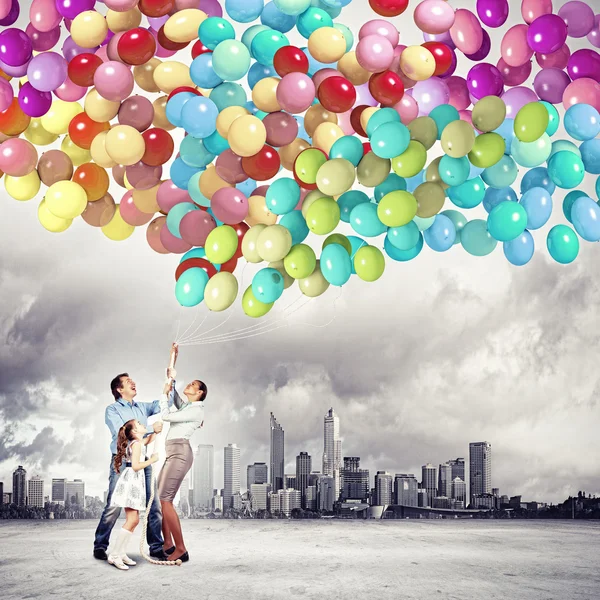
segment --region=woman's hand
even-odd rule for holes
[[[149,460],[150,463],[153,464],[159,461],[159,457],[157,453],[153,453]]]
[[[165,383],[164,389],[163,390],[163,394],[167,395],[169,394],[171,390],[173,385],[173,381],[172,379],[168,379]]]

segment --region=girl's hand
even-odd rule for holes
[[[172,379],[168,379],[165,383],[164,389],[163,390],[163,394],[167,395],[169,394],[171,390],[173,385],[173,381]]]
[[[158,462],[158,460],[159,458],[157,453],[153,453],[150,459],[150,463],[152,464]]]

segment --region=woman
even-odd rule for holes
[[[173,504],[173,500],[193,462],[193,455],[189,440],[194,431],[202,426],[204,419],[204,403],[207,393],[207,387],[202,381],[196,380],[189,384],[184,391],[187,401],[174,412],[170,412],[168,404],[168,398],[175,376],[175,369],[169,369],[169,377],[166,382],[160,402],[161,418],[171,424],[165,443],[166,459],[158,479],[158,491],[163,515],[162,528],[164,540],[164,549],[167,554],[171,555],[170,560],[181,559],[183,563],[189,560],[189,555],[184,545],[180,521]]]

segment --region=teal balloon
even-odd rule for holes
[[[203,140],[189,136],[185,136],[182,141],[179,149],[180,157],[185,164],[191,167],[199,168],[203,168],[210,164],[214,160],[215,155],[208,151],[205,146]]]
[[[188,192],[193,202],[198,205],[206,208],[210,207],[210,200],[204,196],[200,190],[200,183],[199,185],[200,178],[204,169],[193,175],[192,176],[189,181],[187,187]]]
[[[350,278],[352,274],[352,261],[348,252],[342,245],[333,243],[326,246],[321,253],[320,262],[320,268],[324,277],[331,285],[338,286],[344,285]]]
[[[460,185],[451,187],[447,189],[447,195],[454,204],[460,208],[467,209],[473,208],[479,205],[484,199],[486,191],[485,185],[481,177],[477,177],[472,179],[469,179]]]
[[[391,259],[400,262],[407,262],[417,257],[420,253],[424,245],[423,234],[419,233],[419,238],[417,244],[412,248],[408,250],[401,250],[393,246],[390,241],[386,238],[384,244],[384,250]]]
[[[430,228],[433,224],[435,220],[435,216],[429,217],[421,217],[415,216],[412,221],[415,222],[421,232],[425,231]]]
[[[172,206],[167,215],[166,222],[167,227],[170,233],[177,238],[182,239],[179,230],[180,223],[184,216],[190,212],[196,210],[201,210],[193,202],[183,202]]]
[[[257,300],[266,304],[272,303],[280,298],[284,290],[284,278],[278,270],[273,268],[263,268],[254,275],[251,286],[253,294]]]
[[[224,82],[213,89],[210,93],[209,97],[216,105],[219,111],[221,111],[230,106],[239,106],[243,107],[247,101],[246,93],[240,84],[229,82]]]
[[[274,2],[268,2],[265,6],[261,14],[261,23],[271,28],[285,33],[293,29],[296,24],[296,20],[295,16],[286,14],[281,11]]]
[[[595,188],[597,199],[600,201],[600,177],[597,178]]]
[[[466,223],[462,229],[460,237],[460,242],[467,253],[476,256],[485,256],[491,253],[496,248],[498,241],[489,233],[486,221],[482,219],[476,219]]]
[[[197,267],[193,267],[183,272],[177,281],[175,287],[175,296],[180,305],[186,307],[192,307],[198,305],[204,298],[205,288],[209,280],[209,276],[204,269]]]
[[[369,202],[357,204],[350,214],[350,224],[355,232],[362,236],[369,237],[376,237],[386,232],[387,228],[379,219],[377,213],[377,204]]]
[[[324,10],[333,18],[337,18],[340,14],[342,9],[347,3],[340,0],[311,0],[311,5],[320,8]]]
[[[372,152],[378,157],[386,159],[391,159],[405,152],[409,145],[410,141],[410,132],[406,126],[398,122],[393,121],[384,123],[377,127],[370,138],[371,148]]]
[[[573,190],[566,195],[563,201],[563,213],[567,220],[572,223],[572,209],[573,205],[578,198],[587,196],[588,195],[579,190]]]
[[[341,195],[338,199],[337,202],[340,209],[340,217],[343,222],[350,223],[350,217],[354,208],[360,204],[369,203],[370,200],[366,193],[358,190],[351,190]]]
[[[327,12],[319,8],[310,7],[297,17],[297,21],[296,23],[298,31],[304,38],[308,39],[313,32],[322,27],[333,27],[333,20]]]
[[[518,168],[514,160],[509,155],[504,155],[500,160],[500,161],[491,167],[485,169],[481,175],[482,179],[488,186],[499,189],[502,188],[509,187],[516,181],[518,174]]]
[[[547,246],[550,256],[557,262],[561,264],[569,264],[575,260],[579,251],[579,240],[577,235],[570,226],[560,224],[553,227],[549,232],[547,238]]]
[[[300,200],[301,194],[300,186],[294,179],[288,178],[282,178],[273,182],[269,187],[265,196],[266,205],[272,213],[279,215],[284,215],[294,210]]]
[[[251,51],[256,60],[260,63],[267,66],[272,66],[275,53],[282,47],[289,45],[289,42],[286,36],[280,32],[272,29],[260,32],[254,37],[251,43]]]
[[[350,256],[352,263],[352,274],[356,274],[354,266],[354,258],[358,250],[362,247],[368,245],[366,241],[356,236],[348,235],[347,238],[350,242],[351,246],[351,256]]]
[[[307,10],[311,5],[311,0],[274,0],[274,3],[276,6],[283,14],[297,16],[301,14]]]
[[[398,112],[392,108],[386,107],[387,108],[382,108],[375,112],[368,120],[366,132],[370,139],[377,128],[385,123],[392,122],[400,123],[400,117]]]
[[[470,171],[470,164],[467,157],[456,158],[444,155],[439,164],[439,174],[443,182],[450,186],[459,186],[467,181]]]
[[[214,50],[222,41],[235,39],[235,30],[228,20],[214,16],[206,19],[199,25],[198,36],[202,43],[211,50]],[[213,66],[214,64],[214,56],[213,58]]]
[[[284,215],[280,220],[279,224],[287,228],[290,232],[292,239],[292,246],[302,243],[305,240],[309,233],[309,229],[305,219],[300,210],[294,210]]]
[[[516,266],[522,266],[528,263],[533,256],[535,248],[534,240],[531,234],[527,229],[520,236],[508,242],[503,242],[503,249],[505,256],[510,263]]]
[[[458,111],[455,107],[448,104],[445,104],[438,106],[431,111],[428,116],[432,118],[435,122],[437,127],[437,139],[439,140],[445,127],[451,122],[459,120],[460,116]]]
[[[390,173],[386,179],[380,184],[374,188],[374,198],[377,203],[387,194],[393,191],[407,191],[407,183],[404,178],[394,173]]]
[[[548,172],[553,182],[559,187],[565,189],[572,189],[576,187],[583,181],[585,174],[585,170],[583,160],[573,153],[568,151],[561,151],[552,156],[548,163]]]
[[[354,36],[352,32],[346,25],[339,23],[334,23],[333,27],[341,32],[346,42],[346,52],[349,52],[354,44]]]
[[[209,152],[215,155],[219,155],[230,147],[228,141],[219,134],[217,130],[215,132],[203,140],[204,146]]]
[[[259,17],[263,10],[264,6],[264,0],[225,0],[225,9],[228,15],[235,21],[241,23],[248,23],[253,21]]]
[[[193,258],[205,258],[206,253],[204,248],[197,247],[190,250],[184,254],[180,260],[180,264],[186,260]],[[220,269],[220,265],[215,265],[219,266]]]
[[[461,242],[461,234],[462,230],[468,221],[464,215],[458,211],[450,209],[443,211],[439,213],[449,218],[453,223],[455,227],[456,233],[456,237],[454,243],[455,245]]]
[[[488,217],[487,224],[489,233],[498,241],[509,241],[514,239],[523,233],[527,226],[527,214],[525,209],[521,204],[510,201],[504,201],[493,208]]]
[[[559,152],[563,151],[567,151],[571,152],[575,154],[581,158],[581,152],[577,146],[572,142],[568,140],[558,140],[554,142],[553,141],[551,153],[548,160],[553,156]]]
[[[243,34],[241,38],[242,43],[246,46],[249,51],[252,58],[255,58],[252,52],[251,45],[254,38],[259,33],[266,31],[271,30],[271,28],[263,24],[257,24],[249,27]]]
[[[521,166],[529,168],[536,167],[547,161],[552,151],[552,143],[548,135],[545,132],[538,140],[529,143],[520,141],[515,135],[511,145],[511,154],[516,163]]]
[[[544,105],[548,112],[549,116],[549,122],[545,133],[549,136],[553,136],[557,131],[559,127],[560,123],[560,117],[558,112],[555,106],[545,101],[540,101],[541,104]]]
[[[417,244],[420,234],[417,224],[412,221],[405,225],[398,227],[393,227],[388,229],[386,239],[396,248],[400,250],[409,250]]]
[[[225,81],[236,81],[242,79],[248,72],[251,60],[250,53],[245,45],[239,41],[232,39],[220,42],[213,52],[212,59],[213,69],[218,76]]]
[[[348,135],[349,136],[344,136],[335,141],[331,148],[329,155],[329,159],[339,158],[343,158],[351,162],[356,168],[365,153],[361,142],[357,137]]]

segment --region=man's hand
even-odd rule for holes
[[[163,429],[163,425],[162,421],[158,421],[153,424],[153,427],[154,433],[158,434],[161,433],[162,429]]]
[[[172,379],[172,380],[177,378],[176,377],[177,373],[175,369],[170,367],[168,368],[167,369],[167,378]]]

